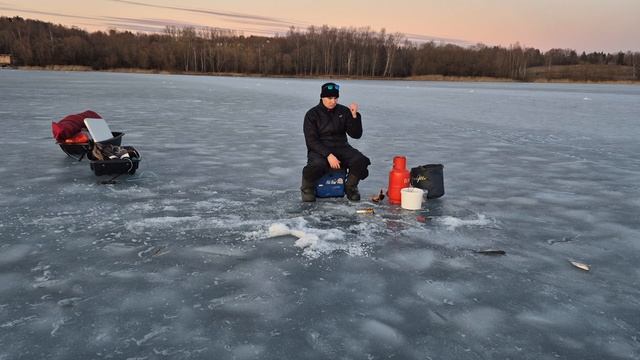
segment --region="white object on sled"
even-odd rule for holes
[[[420,188],[408,187],[401,189],[401,208],[409,210],[417,210],[421,209],[422,205],[424,191]]]
[[[112,138],[113,135],[109,127],[104,119],[90,118],[85,118],[84,122],[94,142],[101,142]]]

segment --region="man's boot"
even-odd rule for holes
[[[302,181],[301,191],[302,201],[305,202],[312,202],[316,201],[315,192],[315,185],[313,182],[306,180],[303,176]]]
[[[349,174],[345,185],[345,192],[347,196],[347,198],[351,201],[360,201],[361,197],[357,187],[359,180],[355,175],[351,174]]]

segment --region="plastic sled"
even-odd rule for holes
[[[66,143],[58,142],[58,144],[64,153],[70,157],[75,159],[79,161],[91,150],[91,142],[83,143]],[[112,137],[102,143],[107,143],[115,145],[120,146],[122,141],[123,132],[112,132]]]
[[[87,157],[90,161],[90,167],[96,176],[109,175],[116,175],[125,174],[133,175],[138,168],[141,157],[139,153],[135,148],[128,146],[123,146],[124,149],[128,150],[130,157],[122,159],[117,159],[99,160],[94,157],[91,151],[87,152]]]

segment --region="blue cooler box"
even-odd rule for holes
[[[334,171],[327,174],[318,180],[315,188],[316,192],[316,196],[320,198],[337,197],[343,197],[345,194],[344,187],[346,176],[346,171]]]

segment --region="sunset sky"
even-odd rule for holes
[[[194,0],[83,0],[0,0],[0,16],[18,16],[74,26],[91,31],[112,29],[138,31],[162,31],[166,25],[225,28],[235,30],[245,35],[253,34],[270,36],[279,33],[284,34],[292,25],[303,30],[312,25],[326,25],[338,27],[369,27],[377,32],[384,27],[389,33],[401,32],[409,39],[445,41],[463,45],[480,43],[506,46],[516,43],[546,51],[551,48],[570,48],[579,51],[599,51],[612,52],[631,50],[640,52],[640,0],[400,0],[388,1],[366,0],[320,1],[298,0],[263,1],[253,0],[222,0],[216,1]]]

